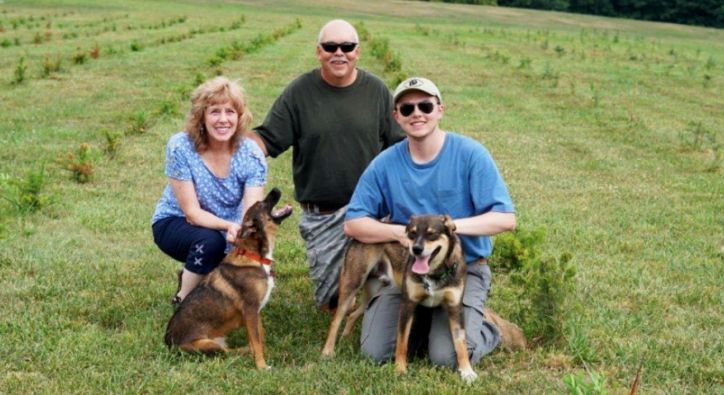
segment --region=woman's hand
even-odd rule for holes
[[[241,228],[239,224],[232,223],[227,229],[227,232],[226,239],[228,242],[233,243],[237,237],[239,232]]]

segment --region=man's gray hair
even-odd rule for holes
[[[320,30],[317,43],[321,43],[326,29],[332,25],[337,25],[337,24],[345,26],[349,28],[353,32],[354,36],[354,42],[359,44],[359,37],[357,32],[353,25],[345,20],[341,19],[335,19],[326,23]]]

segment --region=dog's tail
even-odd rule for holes
[[[172,316],[169,321],[166,328],[164,339],[165,344],[170,348],[174,346],[179,344],[179,334],[176,329],[177,325],[176,324],[176,320],[179,310],[178,308]]]
[[[520,327],[509,321],[504,319],[492,310],[486,307],[484,310],[485,319],[494,324],[499,330],[501,337],[501,347],[509,351],[523,350],[527,348],[527,342],[524,334]]]
[[[174,344],[172,333],[171,334],[170,328],[167,327],[164,338],[164,341],[167,346],[167,347],[171,348]]]
[[[174,331],[173,329],[174,325],[174,321],[178,312],[180,308],[180,298],[177,296],[180,290],[181,290],[183,270],[177,270],[177,288],[174,294],[175,296],[171,302],[174,307],[174,313],[168,322],[164,338],[164,342],[169,348],[176,344],[174,341]]]

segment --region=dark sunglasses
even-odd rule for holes
[[[357,43],[351,42],[344,42],[339,44],[332,42],[326,42],[324,43],[320,43],[320,45],[325,52],[331,53],[335,53],[340,47],[343,53],[348,53],[352,51],[357,47]]]
[[[422,101],[417,103],[404,103],[399,106],[399,111],[402,116],[406,117],[411,115],[414,112],[416,105],[419,110],[425,114],[430,114],[434,109],[435,103],[428,101]]]

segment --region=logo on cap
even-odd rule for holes
[[[408,86],[411,87],[419,84],[419,81],[416,79],[412,79],[408,82]]]

